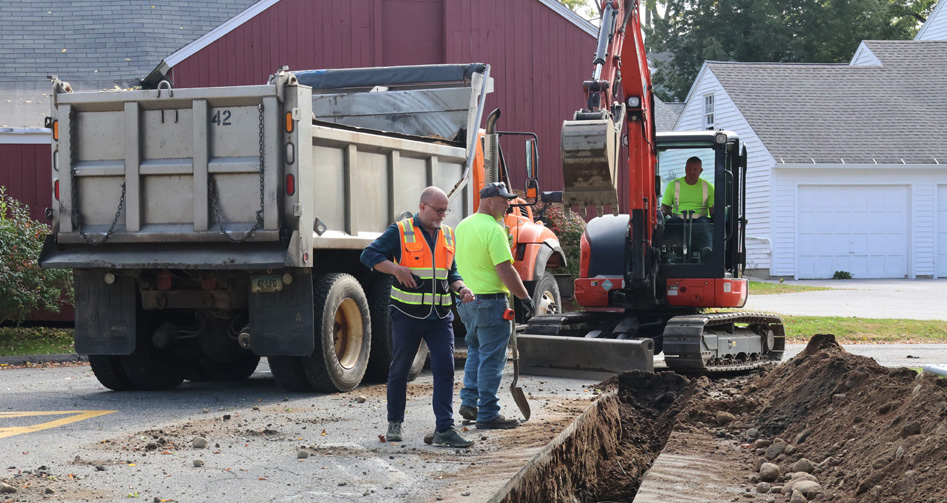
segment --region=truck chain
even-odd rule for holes
[[[785,346],[785,334],[782,320],[776,315],[764,313],[731,312],[680,316],[669,319],[664,333],[670,328],[676,337],[686,336],[693,349],[688,354],[666,359],[668,367],[676,371],[690,373],[694,372],[709,373],[744,371],[779,363]],[[764,347],[764,353],[753,359],[741,361],[713,356],[706,360],[702,352],[702,339],[707,328],[730,326],[736,323],[763,326],[766,331],[772,330],[773,336],[771,347]]]
[[[115,215],[106,233],[101,240],[97,241],[93,240],[83,229],[83,218],[79,208],[77,185],[77,177],[76,166],[78,158],[78,145],[77,138],[75,134],[76,122],[73,112],[69,122],[70,126],[70,143],[71,149],[70,154],[71,160],[70,165],[71,221],[73,226],[79,233],[85,242],[93,246],[97,246],[107,241],[112,235],[119,219],[124,205],[126,194],[126,184],[124,178],[121,187],[121,195]]]
[[[265,149],[264,126],[264,108],[262,103],[258,105],[259,119],[259,189],[260,208],[256,213],[256,221],[252,227],[247,231],[245,235],[239,238],[235,238],[225,231],[223,226],[219,201],[216,184],[213,175],[208,174],[208,192],[213,208],[220,233],[232,243],[240,243],[246,241],[259,229],[263,227],[264,195],[264,153]]]

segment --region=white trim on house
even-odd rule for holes
[[[51,144],[51,135],[50,130],[43,128],[0,128],[0,144]]]
[[[165,58],[163,62],[167,64],[168,67],[172,67],[203,49],[267,9],[278,2],[280,0],[261,0],[250,7],[224,23],[216,27],[212,30]]]
[[[926,40],[947,40],[947,0],[940,0],[934,8],[926,21],[919,30],[914,39],[915,41]]]
[[[857,67],[880,67],[884,66],[874,53],[870,50],[863,40],[858,47],[850,62],[850,66]]]
[[[557,0],[538,0],[543,4],[555,11],[584,31],[597,38],[600,30],[588,20],[587,20],[564,5]]]
[[[934,247],[935,267],[934,278],[947,278],[947,183],[937,185],[934,205],[937,225]]]

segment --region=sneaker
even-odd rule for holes
[[[425,442],[431,444],[439,446],[458,448],[467,448],[473,445],[473,441],[465,438],[456,430],[453,427],[443,432],[434,432],[431,436],[431,442],[427,442],[428,438],[429,437],[425,436]]]
[[[478,429],[513,429],[518,427],[521,423],[516,419],[507,419],[502,414],[490,421],[477,421],[476,425]]]
[[[459,410],[460,415],[465,419],[471,421],[476,421],[477,416],[478,412],[478,408],[470,406],[461,406]]]
[[[388,425],[388,428],[386,436],[386,440],[390,442],[398,442],[402,441],[402,422],[390,421]]]

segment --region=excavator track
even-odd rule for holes
[[[665,328],[663,337],[665,360],[668,367],[676,372],[708,374],[722,372],[736,372],[749,370],[780,362],[785,348],[785,333],[782,321],[776,314],[732,312],[677,316],[670,319]]]

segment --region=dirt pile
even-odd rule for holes
[[[947,503],[947,380],[905,368],[883,368],[873,360],[848,353],[829,335],[816,335],[802,354],[772,369],[750,375],[710,379],[706,377],[687,378],[666,371],[655,374],[629,373],[602,384],[618,388],[614,411],[620,419],[620,431],[610,435],[598,431],[595,444],[562,443],[535,472],[531,482],[509,493],[506,501],[632,501],[657,456],[663,451],[695,468],[697,482],[680,490],[658,481],[663,495],[653,501],[750,501],[803,503],[809,501],[900,503]],[[617,426],[589,421],[586,427],[601,429]],[[714,466],[713,476],[700,466]],[[557,487],[557,492],[543,492],[542,488]],[[667,499],[670,493],[681,499]],[[682,473],[680,465],[674,475]]]
[[[873,360],[848,353],[829,335],[814,336],[803,353],[762,375],[743,380],[718,381],[706,389],[682,414],[680,428],[709,428],[743,450],[753,451],[753,466],[745,466],[752,494],[775,494],[798,501],[933,503],[947,502],[947,406],[947,380],[905,368],[885,368]]]

